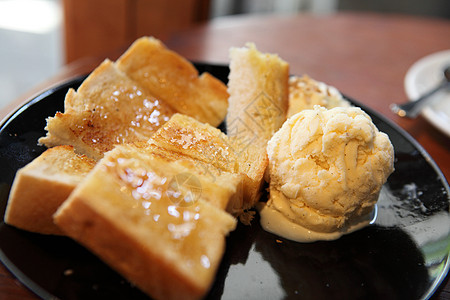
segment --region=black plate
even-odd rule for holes
[[[262,230],[257,217],[250,226],[240,225],[228,238],[226,251],[214,284],[208,296],[209,299],[285,299],[289,298],[316,299],[413,299],[429,298],[433,294],[448,272],[450,247],[449,186],[441,172],[423,148],[402,130],[366,107],[362,107],[371,117],[380,130],[386,132],[394,145],[396,158],[395,170],[384,187],[379,201],[377,221],[366,228],[335,241],[304,244],[289,241]],[[144,295],[89,252],[68,238],[39,235],[23,231],[0,223],[0,259],[17,278],[38,295],[46,299],[147,299]],[[78,87],[85,77],[80,77],[46,92],[35,98],[16,112],[0,126],[0,208],[3,216],[12,180],[17,170],[46,150],[37,144],[37,139],[44,135],[45,118],[63,110],[64,97],[69,87]],[[229,70],[226,66],[196,64],[200,72],[207,71],[226,82]]]

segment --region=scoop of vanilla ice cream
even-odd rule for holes
[[[289,118],[268,143],[267,149],[269,160],[270,196],[266,205],[280,213],[291,222],[317,232],[333,232],[343,227],[354,218],[366,215],[372,211],[378,198],[381,187],[393,171],[394,151],[388,136],[377,129],[368,115],[357,107],[339,107],[327,110],[323,107],[315,106],[314,109],[302,111]]]
[[[306,75],[300,77],[296,76],[291,76],[289,79],[289,106],[287,114],[288,118],[299,112],[306,109],[313,109],[315,105],[319,105],[329,109],[336,107],[350,107],[351,105],[336,88],[319,81],[313,79]]]

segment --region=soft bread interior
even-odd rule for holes
[[[53,222],[52,216],[57,209],[68,197],[73,190],[85,177],[92,169],[95,165],[95,161],[86,157],[75,154],[72,147],[68,146],[59,146],[47,150],[31,162],[17,172],[13,183],[8,201],[4,219],[7,224],[29,231],[45,234],[51,234],[62,235],[61,231]]]

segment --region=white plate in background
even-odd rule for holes
[[[450,65],[450,50],[446,50],[437,52],[424,57],[419,60],[412,65],[407,72],[404,81],[404,85],[407,96],[412,101],[419,98],[420,96],[437,86],[444,78],[443,71],[446,66]],[[446,91],[441,91],[432,96],[434,98],[428,106],[423,109],[422,114],[430,123],[450,137],[450,92]]]

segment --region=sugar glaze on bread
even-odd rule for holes
[[[47,135],[39,139],[40,143],[48,147],[59,145],[72,145],[77,153],[84,154],[96,160],[100,159],[104,153],[112,149],[118,144],[145,141],[177,111],[186,114],[217,127],[224,119],[227,111],[228,97],[226,85],[208,73],[199,74],[194,65],[176,53],[166,48],[159,40],[149,37],[139,38],[115,63],[107,59],[88,76],[77,90],[69,89],[65,99],[65,111],[47,119]]]
[[[89,249],[126,278],[155,299],[198,299],[204,296],[211,286],[225,249],[225,236],[235,228],[236,220],[222,209],[209,202],[201,191],[202,184],[193,185],[177,179],[182,174],[191,174],[187,165],[173,163],[144,151],[132,145],[122,145],[107,153],[88,176],[74,191],[55,214],[55,222],[65,233]],[[216,185],[201,175],[197,183]],[[218,193],[226,200],[231,197],[234,190],[230,189],[228,193]]]

